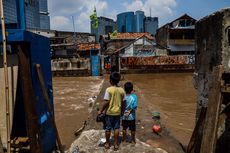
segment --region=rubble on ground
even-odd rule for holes
[[[70,148],[67,152],[68,153],[104,153],[105,151],[108,153],[118,152],[121,153],[126,153],[130,152],[135,153],[167,153],[166,151],[160,148],[154,148],[147,144],[137,139],[136,142],[136,144],[134,144],[127,142],[122,142],[119,147],[119,150],[115,152],[112,145],[109,150],[106,151],[103,146],[103,142],[105,137],[104,131],[102,130],[90,130],[82,132],[82,133],[78,139],[73,142]]]

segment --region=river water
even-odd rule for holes
[[[69,148],[71,144],[76,138],[74,134],[79,128],[81,128],[85,120],[87,120],[90,110],[90,106],[97,95],[98,95],[103,79],[102,77],[54,77],[53,80],[54,99],[55,117],[58,130],[61,140],[62,144],[66,150]]]
[[[196,92],[193,86],[192,81],[192,73],[161,73],[159,74],[133,74],[125,75],[125,80],[132,81],[136,89],[139,96],[142,96],[139,98],[146,103],[147,103],[148,109],[152,111],[159,111],[161,114],[162,121],[166,126],[173,136],[179,140],[183,145],[187,145],[191,137],[194,126],[195,120],[196,98]]]
[[[132,81],[140,99],[139,103],[143,102],[146,103],[150,112],[149,116],[151,117],[151,111],[160,111],[162,120],[173,136],[175,136],[183,145],[187,145],[191,136],[194,127],[196,102],[196,92],[192,84],[192,73],[155,73],[153,74],[130,74],[124,75],[124,80],[121,82]],[[53,77],[54,94],[55,116],[58,129],[63,144],[68,148],[75,138],[74,132],[82,126],[83,122],[87,119],[89,112],[89,106],[92,101],[92,97],[96,96],[99,92],[100,87],[103,81],[103,77]]]

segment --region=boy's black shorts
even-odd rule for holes
[[[136,125],[135,120],[122,120],[122,124],[123,130],[127,130],[125,129],[129,128],[129,130],[134,131],[136,131]]]

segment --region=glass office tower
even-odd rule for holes
[[[39,0],[39,5],[40,21],[40,29],[44,29],[49,30],[50,28],[50,19],[48,9],[48,5],[47,0]]]
[[[144,21],[144,24],[145,32],[149,32],[150,34],[155,35],[158,28],[158,17],[146,17]]]
[[[25,20],[26,28],[33,29],[50,29],[50,19],[48,15],[47,0],[23,0],[25,5],[24,4],[25,10]],[[5,23],[7,28],[17,28],[18,21],[17,10],[17,5],[16,0],[3,0],[4,10]]]
[[[136,27],[135,32],[144,32],[144,22],[145,16],[143,11],[136,11],[135,14],[135,29]]]
[[[123,12],[125,13],[121,13],[117,15],[117,22],[118,28],[118,32],[134,32],[135,30],[135,23],[134,12]]]

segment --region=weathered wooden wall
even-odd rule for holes
[[[218,65],[223,64],[225,72],[230,72],[230,15],[230,8],[223,10],[217,12],[198,21],[196,25],[196,58],[195,69],[196,73],[195,78],[196,85],[198,92],[198,109],[197,113],[198,115],[202,106],[205,107],[207,106],[209,89],[208,88],[208,84],[210,80],[210,75],[212,72],[214,67]]]
[[[217,136],[217,131],[220,130],[220,125],[218,124],[219,116],[219,104],[223,108],[226,106],[221,105],[222,101],[226,101],[226,99],[229,104],[229,94],[224,96],[222,100],[219,100],[220,92],[220,82],[216,81],[212,76],[215,67],[222,65],[224,74],[229,76],[230,72],[230,8],[226,8],[210,15],[200,20],[196,24],[196,58],[194,78],[195,79],[194,84],[197,89],[198,94],[197,103],[197,117],[198,117],[202,108],[207,108],[207,115],[204,122],[203,136],[201,146],[200,152],[203,153],[209,152],[210,153],[230,153],[230,120],[226,119],[224,127],[224,134],[229,134],[224,139],[224,143],[220,143]],[[230,81],[230,77],[226,78],[220,77],[228,85]],[[216,88],[210,87],[214,84],[216,84]],[[229,117],[230,113],[228,112],[227,116]],[[223,135],[219,136],[222,137]]]
[[[16,96],[17,80],[18,72],[18,68],[17,63],[18,65],[17,55],[11,55],[9,56],[8,57],[8,67],[9,85],[9,97],[10,109],[11,125],[12,128],[12,121],[14,105],[15,100]],[[0,96],[0,134],[2,141],[4,147],[6,147],[7,142],[6,121],[6,112],[5,95],[5,87],[4,74],[4,70],[2,64],[1,66],[2,62],[3,64],[2,57],[0,57]]]

